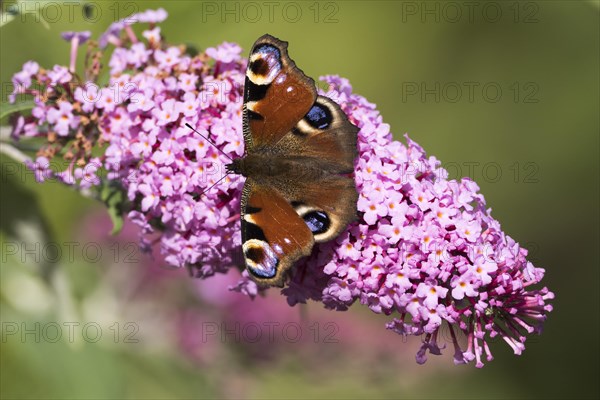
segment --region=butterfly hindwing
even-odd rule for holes
[[[288,159],[303,158],[326,171],[335,174],[347,174],[353,172],[355,159],[357,154],[356,144],[357,140],[358,128],[350,122],[337,103],[324,96],[319,96],[309,111],[276,146],[277,150],[285,154]]]
[[[306,115],[315,101],[317,94],[314,80],[306,76],[289,57],[287,51],[287,43],[279,40],[269,35],[264,35],[256,41],[251,51],[247,68],[244,95],[244,137],[247,151],[253,148],[275,144],[296,125],[299,120]]]
[[[313,235],[315,242],[325,242],[333,239],[346,229],[347,225],[357,218],[357,205],[358,196],[353,179],[350,177],[330,175],[316,182],[298,182],[295,189],[296,195],[291,203],[297,213],[304,221]]]
[[[249,178],[245,183],[242,201],[242,235],[243,251],[246,267],[254,280],[263,285],[282,285],[286,272],[302,257],[310,255],[315,242],[325,242],[335,238],[356,218],[357,193],[352,178],[339,176],[331,176],[319,182],[301,182],[290,191],[283,187],[282,191],[262,185]]]

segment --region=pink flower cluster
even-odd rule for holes
[[[124,98],[115,98],[114,105],[110,110],[105,108],[100,124],[103,136],[109,145],[105,153],[105,166],[112,173],[108,176],[121,182],[133,207],[128,216],[148,235],[159,231],[161,250],[167,263],[178,266],[196,266],[197,276],[208,276],[235,266],[234,255],[240,245],[238,211],[242,181],[227,178],[217,187],[207,190],[224,175],[224,166],[229,160],[202,137],[188,128],[187,123],[233,158],[243,154],[241,110],[241,95],[243,88],[245,63],[239,56],[241,48],[226,45],[227,51],[219,51],[219,59],[212,59],[206,54],[193,57],[186,55],[180,47],[162,47],[158,27],[151,32],[146,30],[143,35],[151,38],[149,47],[140,41],[129,48],[117,48],[110,60],[112,83],[124,91]],[[124,71],[132,69],[137,72],[129,74]]]
[[[145,246],[149,240],[158,240],[166,263],[177,266],[195,266],[197,276],[208,276],[239,264],[239,258],[234,259],[240,246],[239,223],[239,195],[243,181],[226,178],[219,187],[205,191],[225,174],[224,166],[228,159],[204,139],[185,125],[190,125],[232,157],[243,155],[241,109],[246,60],[240,58],[241,49],[237,44],[227,43],[195,56],[187,55],[184,47],[168,46],[162,42],[160,27],[153,26],[141,34],[147,40],[139,40],[130,28],[133,22],[147,22],[151,25],[166,17],[165,11],[145,12],[114,23],[101,37],[102,44],[117,44],[108,63],[111,72],[108,84],[100,85],[93,81],[77,82],[66,67],[58,66],[46,73],[36,62],[29,62],[12,78],[15,88],[12,99],[23,94],[33,95],[36,103],[29,117],[20,116],[12,136],[45,136],[49,143],[41,149],[36,160],[27,164],[39,182],[54,178],[67,184],[85,188],[100,185],[99,166],[104,165],[105,182],[117,182],[129,200],[128,217],[143,229]],[[69,148],[65,157],[69,163],[66,171],[54,171],[52,158],[65,152]],[[91,147],[98,144],[108,144],[100,158],[91,158]],[[69,32],[64,39],[86,41],[86,37]]]
[[[423,345],[417,356],[418,363],[426,362],[426,349],[433,354],[441,354],[438,339],[442,322],[446,320],[455,350],[455,363],[464,363],[475,359],[478,367],[483,366],[482,355],[492,359],[487,340],[498,336],[505,340],[518,355],[524,350],[525,333],[541,332],[542,323],[553,306],[545,303],[555,296],[547,288],[530,291],[528,287],[541,281],[545,272],[526,260],[527,251],[503,232],[498,222],[492,216],[476,183],[465,177],[462,181],[448,180],[448,174],[435,157],[428,157],[420,146],[406,136],[408,146],[393,140],[389,125],[385,124],[375,106],[352,92],[347,80],[334,77],[324,77],[330,87],[327,96],[336,100],[359,129],[359,158],[356,163],[355,180],[360,194],[358,208],[361,218],[335,241],[323,244],[297,268],[288,287],[283,290],[291,305],[311,299],[323,302],[327,308],[345,310],[357,300],[375,312],[396,317],[386,326],[402,335],[425,335]],[[455,328],[467,335],[467,349],[461,350]]]
[[[38,176],[58,176],[64,183],[86,187],[115,184],[127,199],[127,217],[142,228],[144,247],[157,241],[167,264],[192,267],[201,278],[244,265],[240,255],[239,212],[242,181],[227,178],[212,188],[225,173],[223,166],[229,161],[223,152],[233,158],[243,155],[241,108],[246,63],[237,44],[226,43],[197,55],[189,55],[184,47],[166,45],[156,24],[166,17],[166,12],[146,12],[134,21],[150,23],[139,41],[127,21],[116,21],[101,38],[101,47],[111,43],[116,46],[110,59],[110,82],[99,87],[94,81],[76,82],[67,67],[55,66],[52,71],[44,71],[31,61],[14,77],[16,94],[36,94],[36,104],[31,116],[16,118],[14,136],[47,136],[48,144],[30,166]],[[455,363],[475,362],[480,368],[484,354],[491,361],[488,339],[500,336],[520,355],[527,334],[540,331],[554,295],[546,289],[530,289],[542,279],[544,272],[526,260],[527,252],[505,234],[491,214],[477,185],[469,179],[451,180],[436,158],[426,156],[422,148],[407,137],[408,147],[394,139],[375,106],[353,92],[348,80],[328,75],[329,92],[323,94],[337,101],[352,121],[360,128],[355,178],[360,195],[358,206],[360,217],[337,240],[317,246],[312,255],[296,266],[288,286],[283,291],[291,305],[311,299],[323,302],[326,307],[343,311],[358,300],[375,312],[395,317],[386,326],[402,335],[424,335],[423,345],[416,358],[419,363],[426,362],[426,350],[439,355],[442,322],[446,321],[455,350]],[[70,167],[58,173],[49,168],[49,160],[66,149]],[[260,291],[245,273],[233,289],[254,296]],[[99,158],[91,158],[91,147],[108,144]],[[467,336],[466,349],[460,346],[457,331]],[[102,180],[96,175],[102,165],[109,174]],[[67,37],[77,43],[88,38],[71,34]],[[33,79],[42,89],[31,89]],[[201,136],[209,138],[218,148],[213,147]],[[203,136],[186,127],[187,123]]]

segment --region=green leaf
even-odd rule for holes
[[[124,221],[123,217],[124,199],[124,194],[121,187],[113,184],[108,183],[103,186],[100,196],[102,201],[106,204],[108,213],[113,224],[113,228],[110,235],[116,235],[121,231]]]
[[[15,104],[7,104],[3,105],[0,111],[0,120],[13,113],[32,109],[35,105],[34,100],[28,100]]]
[[[121,231],[123,227],[124,221],[123,215],[122,215],[120,210],[119,210],[115,207],[110,207],[109,205],[108,212],[108,213],[111,219],[113,226],[113,228],[110,233],[112,235],[116,235]]]
[[[186,42],[185,45],[186,48],[185,53],[191,57],[193,57],[199,54],[201,52],[200,51],[196,45],[191,43]]]

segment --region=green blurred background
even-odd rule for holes
[[[253,302],[225,290],[235,277],[206,286],[188,279],[184,271],[162,271],[157,263],[134,253],[135,263],[122,262],[137,239],[134,231],[126,229],[120,237],[106,238],[110,225],[101,206],[54,182],[38,185],[2,153],[1,201],[2,285],[1,397],[9,398],[349,398],[599,398],[598,306],[599,160],[599,1],[475,2],[272,2],[272,14],[264,3],[174,1],[166,2],[92,2],[92,15],[100,9],[102,15],[94,24],[82,16],[83,1],[70,9],[61,2],[25,2],[30,9],[44,7],[49,29],[33,14],[19,17],[0,28],[2,105],[6,107],[7,83],[26,60],[35,60],[43,66],[68,65],[69,47],[59,36],[63,30],[91,30],[96,38],[114,20],[148,8],[165,7],[170,17],[160,26],[169,44],[187,43],[202,49],[227,41],[238,42],[246,51],[257,37],[267,32],[289,42],[290,55],[309,77],[337,73],[349,79],[355,91],[376,104],[398,140],[406,132],[447,167],[452,177],[470,176],[477,182],[505,231],[531,251],[531,261],[547,270],[543,283],[557,295],[543,335],[529,338],[523,356],[516,356],[499,340],[491,345],[496,359],[479,371],[472,366],[452,366],[452,346],[420,367],[413,362],[419,339],[405,340],[383,328],[385,320],[358,305],[346,313],[326,312],[317,303],[290,309],[274,289],[266,299]],[[251,310],[259,321],[299,321],[305,328],[316,321],[337,324],[337,343],[311,340],[265,344],[234,340],[198,342],[198,328],[225,321],[234,324],[240,310]],[[64,246],[78,239],[100,244],[104,257],[94,262],[77,250],[73,257],[25,257],[12,255],[12,244],[26,242]],[[92,344],[93,330],[82,341],[81,326],[91,321],[101,326],[103,338]],[[30,333],[22,340],[21,327],[34,330],[38,321],[41,339]],[[62,337],[53,344],[48,338],[54,338],[54,322],[62,326]],[[80,322],[70,341],[65,322]],[[135,329],[136,344],[125,339]]]

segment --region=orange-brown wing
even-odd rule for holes
[[[288,159],[297,159],[309,162],[330,173],[337,174],[348,174],[354,171],[354,162],[357,155],[357,136],[359,129],[351,123],[337,103],[325,96],[318,96],[314,104],[307,113],[275,147],[275,151],[280,154],[284,154]]]
[[[294,184],[294,195],[291,203],[296,212],[304,221],[313,235],[315,242],[326,242],[335,238],[347,228],[348,224],[357,219],[357,205],[358,195],[353,178],[339,175],[328,175],[314,182],[308,182],[304,181]]]
[[[263,285],[273,285],[282,286],[286,272],[301,257],[310,255],[314,244],[313,234],[305,222],[298,214],[287,200],[277,191],[271,188],[263,186],[248,178],[245,183],[242,199],[242,245],[246,268],[255,281]]]
[[[295,64],[288,55],[287,48],[288,43],[268,35],[264,35],[255,42],[250,53],[246,76],[244,94],[244,135],[246,151],[256,147],[275,144],[301,120],[311,108],[317,96],[314,80],[306,76]]]

